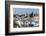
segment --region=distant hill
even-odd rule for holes
[[[14,15],[16,14],[13,15],[14,17],[19,16],[21,17],[22,16],[28,15],[27,16],[33,17],[33,15],[36,16],[40,15],[37,13],[38,14],[31,12],[33,13],[27,14],[29,13],[24,14],[20,14],[22,15],[18,14]]]
[[[13,15],[13,17],[16,17],[16,15]]]

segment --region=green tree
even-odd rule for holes
[[[28,15],[31,17],[33,17],[33,12]]]

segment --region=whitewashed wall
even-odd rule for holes
[[[5,36],[5,0],[0,0],[0,36]],[[46,36],[46,31],[45,31],[45,34],[28,34],[28,35],[14,35],[14,36]],[[16,1],[28,1],[28,2],[45,2],[46,3],[46,0],[16,0]],[[45,15],[46,15],[46,11],[45,11]],[[46,27],[46,24],[45,24],[45,27]],[[15,0],[12,1],[15,1]],[[46,4],[45,5],[46,6]],[[45,8],[46,9],[46,7]],[[46,17],[45,18],[46,18]],[[46,20],[46,19],[45,20]],[[46,29],[45,30],[46,30]],[[12,36],[13,36],[13,35]]]

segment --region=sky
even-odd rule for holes
[[[16,15],[14,14],[19,14],[19,15],[28,13],[29,14],[33,12],[33,13],[37,13],[38,14],[39,13],[39,9],[29,8],[13,8],[13,14]]]

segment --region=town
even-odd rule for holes
[[[15,28],[27,27],[38,27],[39,25],[39,14],[34,14],[33,12],[30,14],[26,13],[26,14],[19,15],[17,14],[13,16],[13,20],[14,24],[13,22]]]

